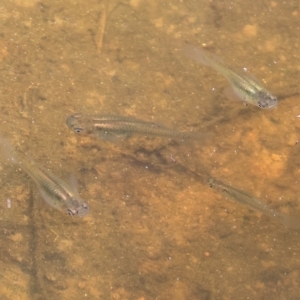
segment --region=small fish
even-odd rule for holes
[[[243,191],[239,190],[232,186],[226,184],[219,180],[213,179],[215,178],[210,178],[208,182],[209,186],[214,189],[222,193],[230,198],[247,206],[252,209],[260,212],[265,214],[282,222],[285,226],[293,228],[300,228],[300,221],[297,217],[290,216],[280,212],[273,209],[269,206],[258,199],[248,194]]]
[[[236,72],[225,64],[221,59],[214,55],[210,54],[203,50],[191,45],[185,45],[183,50],[186,56],[190,57],[196,61],[213,68],[220,73],[231,83],[233,92],[235,96],[244,102],[266,109],[271,109],[277,106],[278,102],[276,97],[272,95],[269,91],[264,88],[261,83],[252,76],[241,73]]]
[[[1,137],[0,140],[0,149],[1,153],[7,161],[17,165],[23,169],[34,181],[37,185],[41,195],[48,204],[61,211],[66,212],[70,215],[74,216],[75,215],[81,217],[85,216],[89,211],[89,205],[82,199],[81,199],[76,190],[72,189],[68,184],[53,174],[48,170],[36,164],[34,161],[30,160],[24,156],[16,153],[16,152],[12,147],[7,140]]]
[[[191,138],[199,138],[205,136],[205,134],[196,134],[193,132],[181,132],[150,122],[143,121],[132,117],[110,115],[88,116],[77,113],[67,117],[66,122],[67,126],[75,132],[79,134],[94,136],[98,137],[104,140],[108,140],[113,141],[119,138],[125,139],[126,138],[133,134],[138,134],[148,136],[158,136],[184,140]]]

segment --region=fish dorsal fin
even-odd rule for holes
[[[71,174],[70,177],[69,182],[73,192],[77,195],[79,194],[78,191],[78,182],[74,174]]]

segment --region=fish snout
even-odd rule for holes
[[[259,96],[258,106],[261,108],[267,109],[271,109],[277,106],[278,105],[278,101],[276,97],[272,95],[268,94],[266,94],[262,92]]]
[[[66,123],[69,128],[73,129],[76,133],[80,133],[83,129],[80,125],[79,118],[80,120],[81,114],[79,113],[77,113],[67,117],[66,119]]]
[[[82,217],[89,213],[89,207],[87,203],[83,202],[80,206],[73,208],[68,208],[68,210],[67,211],[69,215],[73,216],[77,216]]]
[[[82,115],[79,113],[74,113],[76,114],[71,115],[66,118],[66,124],[69,126],[73,126],[71,125],[76,124],[78,123],[78,119],[81,118]]]

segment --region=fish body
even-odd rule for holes
[[[213,68],[221,74],[231,83],[232,89],[235,95],[241,100],[246,103],[265,109],[271,109],[277,106],[278,102],[276,97],[269,92],[261,83],[252,76],[245,73],[240,73],[235,71],[219,58],[217,56],[210,54],[203,50],[191,45],[185,45],[183,50],[186,55],[196,61]]]
[[[300,221],[292,216],[289,216],[285,214],[273,209],[269,206],[258,199],[230,185],[228,185],[219,180],[213,179],[215,178],[210,178],[208,183],[210,187],[218,191],[232,199],[245,205],[252,209],[265,214],[269,216],[278,220],[284,224],[289,227],[298,228],[300,227]]]
[[[74,215],[82,217],[86,215],[89,211],[89,207],[87,203],[78,195],[77,191],[73,189],[68,184],[48,170],[40,166],[33,161],[24,156],[17,153],[5,139],[1,138],[0,145],[0,149],[2,153],[7,160],[17,165],[24,171],[33,179],[37,186],[42,196],[47,203],[53,207],[61,211],[66,212],[70,215]]]
[[[95,136],[105,140],[112,140],[115,138],[125,138],[133,134],[138,134],[148,136],[158,136],[184,140],[198,136],[192,132],[180,132],[155,123],[141,120],[132,117],[111,115],[88,116],[77,113],[70,116],[65,120],[68,127],[78,134]]]

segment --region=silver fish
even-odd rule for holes
[[[65,120],[68,127],[78,134],[95,136],[105,140],[110,140],[112,141],[119,138],[125,138],[133,134],[138,134],[148,136],[158,136],[184,140],[192,138],[200,138],[206,136],[206,134],[199,134],[192,132],[181,132],[150,122],[148,122],[131,117],[123,116],[108,115],[88,116],[77,113],[70,116]]]
[[[258,199],[230,185],[226,184],[219,180],[213,179],[215,178],[210,178],[208,182],[209,186],[214,189],[218,191],[232,199],[245,205],[254,210],[258,211],[278,220],[288,227],[295,228],[300,228],[300,221],[298,218],[291,216],[285,214],[273,209],[269,206]]]
[[[264,88],[262,84],[252,76],[237,72],[228,66],[220,58],[194,46],[190,45],[185,45],[183,49],[185,55],[195,60],[196,61],[213,68],[221,74],[231,83],[234,94],[241,100],[247,103],[266,109],[270,109],[276,107],[278,103],[277,98]]]
[[[0,138],[0,149],[1,153],[6,159],[8,161],[21,167],[34,181],[38,187],[40,193],[46,202],[53,207],[61,211],[68,213],[69,215],[83,217],[89,212],[89,206],[78,194],[74,189],[65,182],[53,174],[48,170],[38,165],[33,161],[20,154],[17,154],[8,141],[1,137]]]

